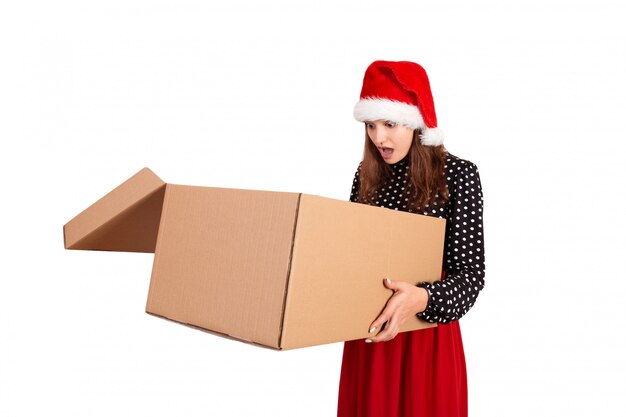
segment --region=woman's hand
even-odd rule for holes
[[[365,342],[378,342],[391,340],[396,336],[401,326],[409,317],[425,310],[428,300],[428,295],[426,290],[404,281],[393,281],[386,278],[383,283],[387,288],[391,289],[395,292],[388,301],[385,308],[375,321],[371,324],[369,332],[372,333],[381,327],[387,321],[386,328],[374,337],[366,339]]]

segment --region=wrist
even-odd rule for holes
[[[422,282],[415,285],[418,289],[418,310],[416,314],[419,314],[425,311],[428,307],[430,303],[431,294],[425,284],[429,284],[426,282]]]

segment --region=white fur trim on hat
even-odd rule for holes
[[[365,98],[356,103],[354,110],[354,115],[355,119],[361,122],[379,120],[387,120],[395,122],[413,129],[421,128],[425,127],[422,116],[416,106],[393,100],[377,98]]]
[[[420,136],[420,141],[423,145],[430,146],[437,146],[443,144],[444,135],[442,130],[438,127],[430,128],[426,127],[421,114],[416,106],[393,100],[377,98],[365,98],[356,103],[354,110],[354,115],[355,119],[362,122],[378,120],[388,120],[408,127],[412,129],[420,128],[422,132]]]
[[[427,128],[423,130],[420,136],[420,141],[423,145],[432,146],[437,146],[443,144],[444,135],[443,132],[440,128],[434,127],[436,128]]]

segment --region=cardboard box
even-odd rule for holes
[[[445,219],[437,218],[301,193],[191,186],[165,183],[148,168],[144,168],[64,225],[64,244],[66,249],[142,252],[155,253],[146,309],[148,313],[231,338],[275,349],[290,349],[369,337],[368,326],[380,313],[393,293],[383,285],[383,277],[414,283],[441,279]],[[414,316],[403,325],[402,332],[435,326]]]

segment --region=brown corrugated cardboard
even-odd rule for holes
[[[64,244],[66,249],[99,250],[154,253],[158,230],[165,187],[165,183],[148,168],[144,168],[74,218],[63,227],[64,235]]]
[[[250,190],[166,184],[145,168],[64,225],[65,247],[71,249],[114,250],[155,252],[146,312],[195,327],[274,349],[290,349],[369,337],[368,326],[380,313],[393,292],[382,285],[384,276],[413,283],[438,280],[441,274],[445,220],[431,217],[301,193]],[[403,325],[401,332],[435,326],[413,317]]]

